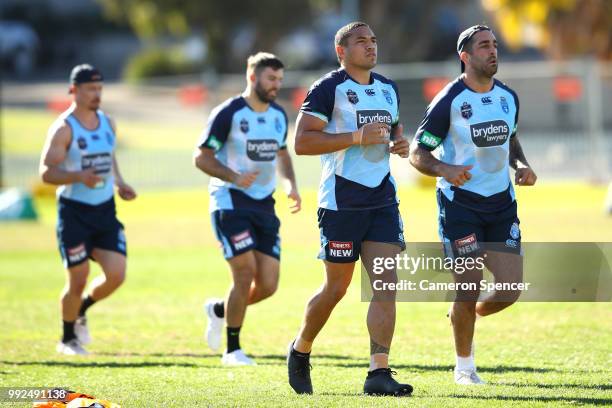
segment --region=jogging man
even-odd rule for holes
[[[212,225],[230,267],[233,283],[225,300],[209,299],[205,304],[205,311],[208,318],[206,336],[209,347],[216,351],[220,346],[224,318],[226,324],[227,346],[222,358],[222,365],[256,365],[241,349],[239,338],[247,307],[271,296],[276,291],[279,278],[280,255],[279,220],[275,215],[273,193],[275,189],[277,160],[280,174],[288,183],[287,196],[293,201],[292,212],[297,213],[301,207],[301,199],[297,187],[291,159],[286,147],[287,127],[287,117],[282,107],[275,103],[283,78],[283,63],[273,54],[260,52],[248,58],[247,67],[247,89],[240,95],[232,98],[213,109],[199,142],[195,157],[195,165],[211,177],[209,188]]]
[[[525,158],[517,134],[519,103],[516,93],[505,84],[493,78],[498,68],[497,41],[489,26],[476,25],[463,31],[458,38],[457,49],[461,62],[462,74],[443,89],[430,104],[415,136],[416,142],[411,146],[410,160],[414,167],[424,174],[437,177],[437,194],[439,209],[440,234],[448,257],[481,257],[498,282],[522,282],[521,235],[514,190],[509,175],[509,166],[515,170],[515,185],[530,186],[535,184],[537,177]],[[455,382],[459,384],[484,384],[476,372],[473,351],[474,322],[476,318],[496,313],[514,303],[520,295],[520,291],[498,291],[478,303],[479,291],[458,291],[449,314],[453,327],[456,353]],[[462,274],[453,273],[455,281],[477,283],[483,278],[482,269],[475,268]],[[440,147],[439,160],[431,152]]]
[[[297,154],[321,155],[323,169],[319,193],[318,223],[320,228],[321,244],[319,258],[323,260],[326,274],[324,283],[308,303],[301,329],[289,348],[287,357],[289,382],[296,393],[312,393],[309,358],[314,340],[326,322],[335,306],[343,297],[350,283],[355,265],[360,256],[371,278],[371,261],[375,256],[393,257],[404,248],[403,231],[394,180],[390,173],[389,152],[407,157],[409,150],[408,142],[402,136],[402,127],[399,123],[399,97],[396,85],[390,80],[372,71],[377,61],[377,44],[375,35],[366,23],[354,22],[339,29],[335,37],[335,48],[341,68],[327,74],[311,86],[297,119],[295,148]],[[364,386],[364,393],[386,395],[409,395],[413,388],[407,384],[400,384],[393,378],[388,359],[395,323],[395,292],[379,298],[376,293],[369,307],[367,322],[370,338],[370,366]],[[381,276],[391,281],[396,279],[395,269],[389,269]],[[389,147],[391,137],[394,143]]]
[[[114,186],[122,200],[133,200],[137,194],[121,177],[115,156],[116,138],[116,126],[114,121],[99,109],[103,84],[102,74],[90,65],[84,64],[74,67],[71,73],[69,91],[73,98],[73,104],[50,127],[40,161],[40,174],[44,182],[57,185],[58,209],[57,235],[60,253],[67,272],[67,282],[61,297],[61,309],[63,324],[63,336],[56,349],[59,353],[71,355],[88,353],[83,347],[91,341],[87,326],[86,311],[95,303],[109,296],[124,282],[126,270],[126,243],[123,226],[116,217],[114,197]],[[92,280],[88,296],[82,297],[89,273],[89,259],[99,262],[104,274]]]

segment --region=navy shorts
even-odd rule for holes
[[[448,200],[441,191],[437,189],[437,196],[439,211],[439,229],[440,237],[444,244],[446,256],[453,257],[477,256],[485,249],[521,254],[521,241],[520,222],[517,216],[517,204],[515,200],[505,209],[495,212],[479,212]]]
[[[60,254],[66,268],[80,264],[90,258],[93,248],[114,251],[127,256],[127,248],[123,225],[117,220],[114,198],[98,205],[90,205],[60,197],[58,204],[58,221],[56,230]]]
[[[280,260],[280,238],[279,233],[280,221],[274,213],[270,213],[240,209],[234,209],[232,210],[217,210],[211,213],[211,219],[213,228],[216,236],[222,246],[225,259],[229,259],[236,256],[251,250],[256,250]]]
[[[398,245],[403,251],[405,247],[402,219],[397,204],[380,208],[363,210],[331,210],[323,208],[318,208],[318,221],[320,232],[321,247],[318,258],[335,263],[348,263],[358,261],[362,242],[368,241],[388,243]]]

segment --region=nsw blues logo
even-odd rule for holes
[[[509,112],[509,106],[507,101],[505,97],[501,95],[500,100],[501,107],[504,113],[508,114]]]
[[[274,121],[275,128],[278,133],[281,133],[282,131],[282,125],[278,117],[276,117]]]
[[[348,99],[350,103],[355,104],[357,104],[359,101],[358,95],[353,90],[349,89],[346,93]]]
[[[87,148],[87,142],[85,138],[81,136],[80,135],[77,139],[77,144],[79,148],[79,149],[84,150]]]
[[[465,102],[463,102],[463,103],[461,106],[461,113],[462,117],[466,119],[470,119],[472,117],[473,113],[472,107],[469,103]]]
[[[390,93],[387,89],[383,89],[382,92],[388,104],[389,103],[391,106],[393,103],[393,99]]]
[[[240,124],[240,130],[244,133],[248,133],[249,129],[249,122],[245,119],[241,119]]]

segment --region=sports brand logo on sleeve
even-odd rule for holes
[[[244,249],[254,244],[254,241],[248,229],[242,232],[235,235],[231,236],[231,240],[233,245],[236,250]]]
[[[329,255],[333,257],[353,257],[353,241],[346,242],[338,241],[329,241]]]
[[[264,139],[262,140],[247,140],[246,149],[247,147],[247,155],[251,160],[256,161],[271,161],[275,159],[279,148],[279,144],[277,140],[271,139]]]

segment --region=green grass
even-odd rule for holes
[[[225,294],[230,279],[209,226],[206,191],[144,192],[136,202],[119,204],[119,215],[126,226],[130,252],[127,284],[111,298],[94,306],[89,314],[94,343],[90,346],[91,356],[72,358],[55,355],[54,346],[60,331],[58,300],[64,277],[54,241],[54,200],[37,199],[40,222],[0,224],[0,340],[0,386],[66,386],[120,403],[125,407],[248,406],[385,406],[402,404],[420,406],[546,406],[611,404],[612,312],[608,303],[519,303],[498,315],[478,321],[478,367],[489,386],[464,389],[453,384],[451,371],[454,360],[451,332],[445,315],[447,303],[399,303],[396,331],[391,358],[399,378],[416,386],[411,399],[373,398],[360,395],[368,363],[368,338],[365,323],[366,303],[360,302],[359,274],[317,340],[312,358],[315,395],[311,397],[295,396],[286,384],[285,347],[299,327],[305,303],[322,281],[322,267],[315,257],[319,237],[315,222],[315,191],[304,190],[305,210],[294,217],[286,212],[286,199],[279,197],[277,205],[282,222],[283,252],[280,287],[277,295],[249,309],[241,340],[247,352],[254,356],[260,366],[241,369],[221,368],[219,355],[210,353],[202,339],[204,323],[201,307],[205,297]],[[606,190],[592,187],[543,185],[538,189],[519,191],[520,214],[525,238],[532,241],[612,241],[612,221],[598,209]],[[435,202],[431,190],[407,188],[401,190],[403,216],[408,240],[435,240]],[[564,197],[563,206],[549,205]]]

